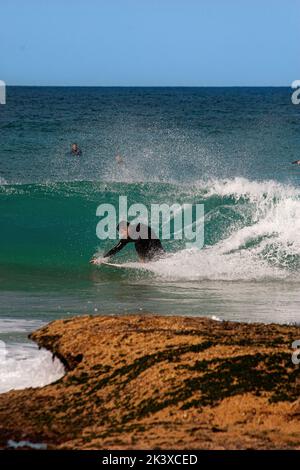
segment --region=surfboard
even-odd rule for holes
[[[123,270],[138,271],[147,271],[145,264],[137,262],[131,262],[120,264],[108,262],[103,262],[97,267],[106,266],[110,268],[115,268],[119,270]]]
[[[106,266],[121,269],[136,269],[137,267],[125,264],[120,264],[108,262],[103,262],[98,266]]]

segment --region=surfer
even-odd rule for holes
[[[165,252],[160,240],[150,226],[140,223],[133,225],[126,221],[118,223],[117,229],[122,237],[115,247],[104,254],[103,258],[109,258],[120,251],[129,243],[134,243],[137,254],[141,262],[145,262],[150,261],[162,256]],[[93,258],[91,261],[92,264],[101,264],[97,258]]]
[[[70,152],[72,156],[81,156],[82,154],[82,152],[80,148],[79,148],[77,143],[73,143],[71,146],[71,150]]]
[[[295,164],[300,165],[300,160],[295,160],[297,161],[293,161],[292,164]]]

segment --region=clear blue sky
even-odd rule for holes
[[[290,85],[293,80],[300,79],[300,29],[299,25],[300,9],[300,0],[25,0],[0,0],[0,78],[10,85],[93,85],[114,86],[118,85],[163,86],[181,86]]]

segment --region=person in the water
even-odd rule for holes
[[[80,148],[79,148],[77,143],[73,143],[71,146],[71,150],[70,152],[72,156],[81,156],[82,154],[82,152]]]
[[[124,248],[129,243],[134,243],[137,254],[141,262],[147,262],[161,257],[165,252],[160,240],[150,226],[139,223],[136,225],[131,225],[128,221],[123,221],[118,225],[117,229],[122,237],[115,247],[114,247],[102,256],[105,260],[113,256]],[[101,264],[102,260],[94,257],[91,261],[92,264]]]
[[[292,164],[295,164],[300,165],[300,160],[295,160],[297,161],[293,161]]]
[[[115,160],[118,165],[122,165],[124,164],[124,160],[122,156],[118,154],[117,156],[116,154]]]

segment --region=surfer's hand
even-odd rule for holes
[[[104,260],[103,258],[99,258],[95,257],[91,259],[90,262],[91,264],[96,265],[100,265]]]

